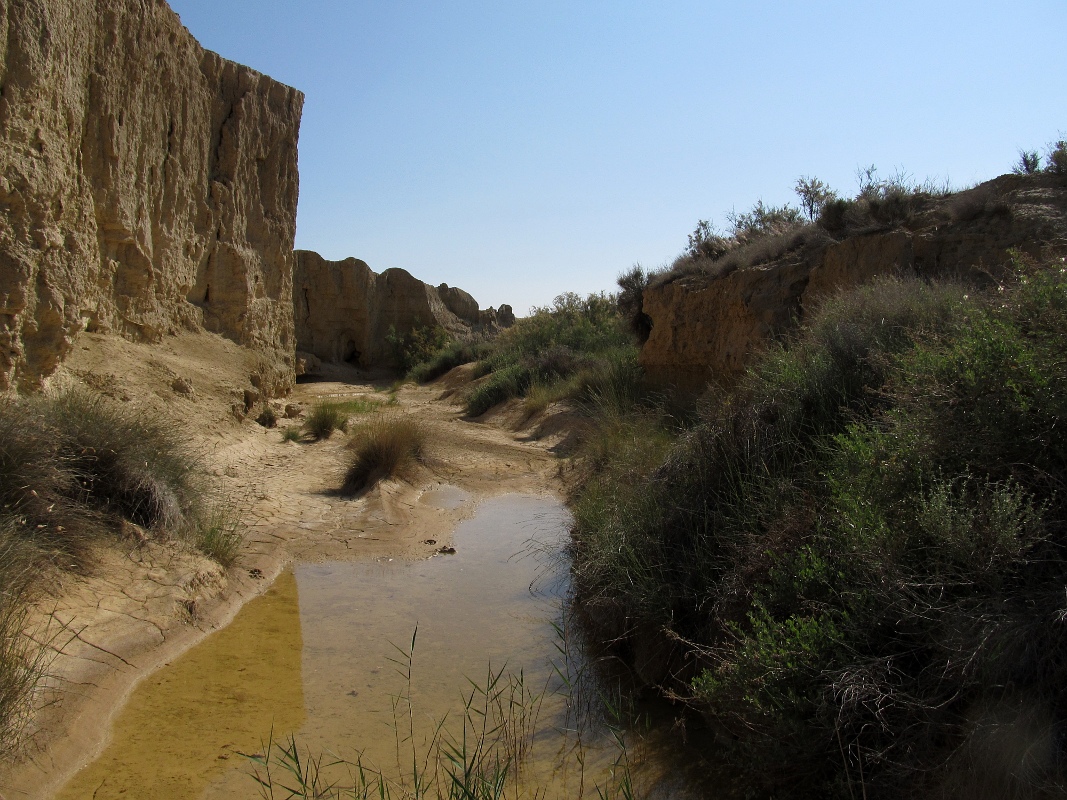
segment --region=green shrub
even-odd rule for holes
[[[392,362],[400,375],[405,375],[417,365],[430,360],[440,351],[448,346],[450,338],[447,332],[439,326],[426,326],[418,324],[408,332],[398,332],[394,326],[390,326],[386,339]]]
[[[677,668],[688,674],[692,702],[716,723],[743,792],[763,795],[848,796],[861,773],[870,796],[914,796],[947,779],[943,768],[981,745],[968,715],[983,704],[1041,698],[1053,709],[1065,701],[1067,647],[1052,617],[1032,610],[1057,604],[1067,572],[1064,487],[1067,477],[1067,440],[1059,433],[1067,422],[1067,275],[1058,264],[1046,269],[1021,268],[1014,283],[992,296],[950,285],[886,280],[827,301],[795,339],[765,354],[734,391],[706,399],[695,426],[676,435],[666,427],[658,444],[634,422],[606,424],[623,416],[606,412],[579,455],[579,482],[574,491],[574,569],[580,597],[611,639],[636,628],[668,631],[670,641],[692,643]],[[989,778],[993,786],[1061,786],[1057,761],[1030,782],[1009,771]]]
[[[651,333],[652,323],[651,319],[643,310],[643,297],[653,274],[645,271],[640,265],[634,265],[631,270],[619,276],[617,283],[620,289],[616,302],[620,313],[630,331],[636,336],[639,344],[646,342]],[[691,238],[690,247],[694,246]]]
[[[372,486],[381,480],[401,475],[424,456],[427,436],[424,428],[415,420],[407,416],[378,415],[354,430],[348,445],[353,453],[353,458],[346,475],[343,491],[348,494],[357,493]]]
[[[507,366],[490,373],[485,379],[468,394],[466,402],[466,411],[469,416],[475,417],[483,414],[491,408],[513,397],[521,397],[532,383],[532,376],[529,368],[520,363]]]
[[[535,384],[542,393],[550,391],[559,397],[572,396],[579,389],[555,389],[556,384],[566,383],[577,388],[590,375],[604,371],[608,363],[621,352],[631,353],[636,364],[635,344],[621,317],[615,298],[601,294],[591,295],[583,299],[574,293],[558,296],[551,307],[538,308],[497,337],[491,345],[488,354],[474,367],[473,376],[486,378],[471,390],[467,399],[467,413],[472,416],[479,416],[490,408],[511,398],[523,396]]]
[[[1046,171],[1052,174],[1063,175],[1067,175],[1067,141],[1061,139],[1054,142],[1049,145],[1046,159]]]
[[[282,430],[282,441],[287,442],[298,442],[302,440],[303,436],[302,427],[293,425]]]
[[[413,365],[407,372],[407,377],[419,383],[425,383],[433,380],[448,372],[458,366],[479,360],[489,354],[490,347],[487,342],[463,341],[453,339],[421,361]]]
[[[1012,171],[1016,174],[1028,175],[1037,174],[1040,170],[1041,156],[1035,151],[1019,150],[1019,159]]]

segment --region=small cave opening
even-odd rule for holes
[[[347,363],[355,365],[358,365],[361,354],[356,348],[355,342],[353,340],[349,339],[343,347],[343,360]]]
[[[206,304],[210,303],[210,284],[208,284],[205,289],[203,300],[202,303]]]

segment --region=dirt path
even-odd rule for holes
[[[400,388],[395,402],[374,413],[411,414],[428,429],[427,462],[405,481],[387,481],[359,499],[344,499],[332,493],[343,475],[347,453],[342,434],[318,443],[283,442],[279,429],[269,430],[247,420],[238,425],[217,409],[199,426],[194,408],[175,413],[205,454],[205,461],[247,526],[244,550],[237,565],[227,571],[178,543],[132,543],[103,551],[91,577],[67,580],[57,596],[37,610],[41,629],[55,650],[52,704],[40,713],[30,758],[0,773],[0,799],[48,798],[107,745],[110,722],[138,681],[229,622],[244,603],[262,592],[289,562],[327,559],[428,558],[448,542],[456,523],[472,514],[479,500],[507,492],[538,494],[558,492],[557,462],[550,449],[551,440],[533,441],[504,427],[463,420],[460,407],[440,398],[442,386]],[[384,385],[350,379],[299,385],[288,401],[308,406],[320,399],[365,398],[389,402]],[[154,383],[167,379],[184,363],[181,343],[175,344],[173,360],[153,361]],[[115,363],[104,342],[95,347],[80,375],[94,378],[101,364]],[[131,364],[123,376],[129,381],[150,381]],[[219,388],[212,399],[217,407],[226,394]],[[137,360],[126,344],[121,355]],[[282,420],[282,425],[301,424],[296,420]],[[200,400],[208,408],[211,395]]]

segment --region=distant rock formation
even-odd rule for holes
[[[297,141],[303,94],[202,48],[162,0],[8,0],[0,3],[0,389],[35,387],[61,363],[79,329],[112,331],[134,339],[153,340],[178,329],[207,328],[262,353],[267,393],[284,392],[294,373],[294,338],[291,287],[298,182]]]
[[[1067,183],[1061,177],[1008,175],[951,196],[907,224],[891,229],[874,231],[805,251],[793,252],[771,262],[737,270],[723,276],[687,275],[647,288],[643,293],[641,310],[651,318],[652,328],[639,359],[652,380],[688,390],[699,390],[710,380],[728,380],[740,374],[759,351],[800,324],[807,310],[833,292],[864,283],[880,275],[963,276],[987,280],[1010,263],[1012,249],[1039,256],[1067,254]]]
[[[497,328],[496,318],[486,322],[474,298],[463,290],[443,284],[437,288],[418,280],[402,269],[388,269],[377,275],[364,261],[353,258],[332,262],[311,251],[296,250],[293,299],[297,350],[301,360],[310,365],[314,363],[310,356],[329,362],[348,362],[362,367],[391,366],[391,353],[387,339],[391,329],[401,335],[419,328],[437,327],[457,336],[469,335],[475,327]]]

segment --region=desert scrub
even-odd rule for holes
[[[491,346],[487,340],[467,340],[449,339],[433,352],[424,355],[422,359],[409,368],[406,375],[407,379],[420,383],[425,383],[433,380],[448,372],[455,367],[480,360],[490,352]]]
[[[16,519],[28,542],[39,552],[41,559],[66,569],[82,569],[87,563],[93,542],[109,535],[121,519],[163,534],[178,534],[193,529],[204,516],[203,500],[206,484],[196,456],[189,450],[173,428],[149,414],[117,406],[101,396],[78,390],[68,390],[57,395],[6,401],[0,408],[0,504],[4,515]]]
[[[571,293],[558,296],[552,306],[534,309],[530,316],[521,319],[490,343],[490,352],[477,364],[476,373],[485,376],[467,395],[467,414],[477,417],[494,406],[514,397],[523,397],[534,385],[542,399],[557,391],[560,398],[578,398],[593,383],[610,371],[612,363],[629,359],[636,365],[636,344],[619,310],[614,296],[594,294],[584,298]],[[534,399],[530,407],[535,409],[542,400]]]
[[[342,401],[323,401],[315,404],[309,413],[303,427],[314,439],[319,440],[328,438],[336,431],[346,432],[351,416],[369,413],[381,406],[381,401],[358,398],[352,400]]]
[[[371,487],[383,479],[402,476],[425,457],[427,435],[424,427],[417,421],[406,415],[379,414],[355,428],[347,445],[352,452],[352,459],[345,478],[343,493],[354,494]]]
[[[1064,530],[1067,445],[1060,432],[1067,423],[1067,274],[1058,263],[1040,268],[1019,264],[1015,277],[995,292],[914,281],[885,281],[830,299],[793,340],[765,354],[734,390],[705,400],[696,424],[671,443],[624,453],[626,440],[606,431],[575,494],[574,556],[579,597],[627,626],[644,625],[690,644],[688,674],[672,686],[720,728],[741,789],[751,794],[825,797],[921,795],[953,788],[961,797],[985,789],[1007,797],[1061,789],[1065,782],[1061,745],[1031,763],[993,762],[982,753],[1004,739],[1052,740],[1067,702],[1067,649],[1056,620],[1067,570]]]
[[[399,332],[391,325],[386,337],[386,341],[393,364],[400,375],[407,375],[416,365],[429,361],[450,344],[451,336],[441,327],[416,324],[412,329],[406,332]]]

